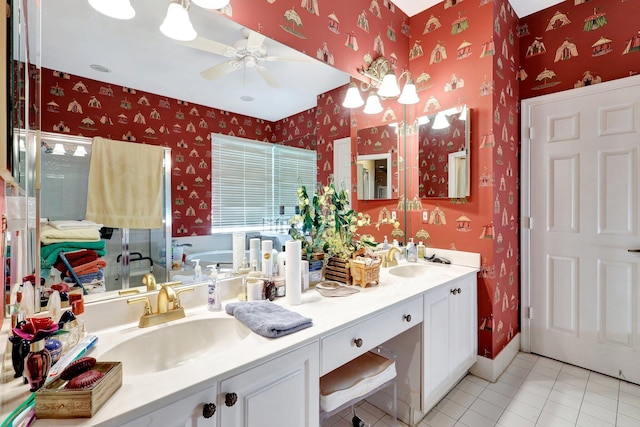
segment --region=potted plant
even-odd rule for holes
[[[331,257],[349,259],[358,248],[364,246],[375,246],[376,243],[371,235],[361,236],[357,233],[358,227],[370,224],[370,216],[359,213],[349,207],[348,191],[344,188],[337,190],[332,179],[327,186],[318,186],[311,196],[303,184],[298,187],[297,193],[299,204],[299,213],[290,220],[291,227],[289,233],[294,239],[301,240],[303,252],[310,261],[317,254],[324,254],[325,264]]]

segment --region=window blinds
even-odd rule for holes
[[[279,206],[285,206],[285,216],[291,216],[298,203],[296,193],[298,185],[298,178],[310,188],[315,188],[316,176],[316,151],[307,150],[247,140],[221,135],[212,135],[212,228],[219,229],[259,228],[279,216]]]

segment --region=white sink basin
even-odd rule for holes
[[[398,266],[389,269],[389,273],[396,276],[400,277],[409,278],[422,277],[427,276],[434,273],[434,266],[430,265],[420,264],[406,264]]]
[[[99,359],[103,361],[122,361],[124,375],[137,375],[158,372],[174,368],[185,364],[203,355],[225,350],[246,338],[252,332],[235,318],[202,318],[178,323],[168,323],[157,326],[147,332],[137,335],[119,343],[101,355]]]

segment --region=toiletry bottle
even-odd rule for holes
[[[418,245],[417,246],[417,256],[419,260],[422,259],[424,259],[425,255],[426,248],[422,241],[419,241]]]
[[[410,262],[417,262],[418,257],[417,256],[417,249],[413,241],[413,238],[410,238],[410,240],[407,245],[407,261]]]
[[[202,276],[201,267],[199,263],[201,259],[195,259],[191,261],[194,263],[194,274],[193,278],[194,282],[198,282],[202,280]]]
[[[217,265],[210,265],[206,267],[212,269],[209,276],[210,280],[208,286],[208,293],[207,306],[209,311],[221,311],[221,302],[220,298],[221,294],[220,291],[219,286],[217,286]]]
[[[382,244],[382,249],[384,250],[388,250],[389,248],[389,244],[387,236],[384,236],[384,240]]]

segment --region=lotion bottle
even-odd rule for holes
[[[220,291],[219,286],[217,286],[217,265],[210,265],[206,267],[211,269],[210,276],[210,281],[208,285],[208,295],[207,306],[209,311],[221,311],[222,308],[221,303],[221,295]]]
[[[426,247],[421,240],[418,244],[417,247],[417,256],[419,260],[422,259],[424,259],[425,255]]]
[[[413,243],[413,238],[410,238],[410,240],[407,245],[407,261],[410,262],[417,262],[418,258],[417,253],[417,249],[414,242]]]

